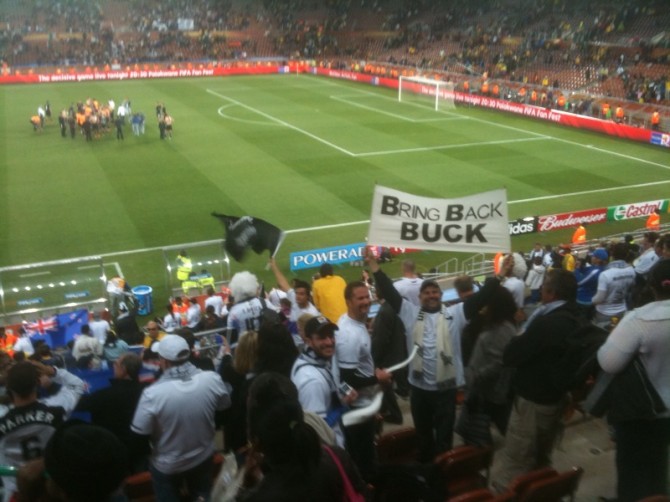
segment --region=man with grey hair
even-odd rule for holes
[[[158,381],[143,391],[132,421],[131,430],[138,434],[148,436],[152,447],[150,467],[155,493],[158,500],[179,500],[181,488],[185,484],[190,500],[208,500],[213,478],[213,456],[215,452],[215,411],[227,409],[231,403],[228,389],[217,372],[199,370],[189,362],[191,351],[185,339],[177,335],[166,335],[158,344],[160,366],[164,373]]]

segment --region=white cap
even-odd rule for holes
[[[158,351],[159,356],[166,360],[175,362],[184,361],[188,359],[190,355],[190,349],[185,339],[177,335],[167,335],[162,338],[158,344]]]

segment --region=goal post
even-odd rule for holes
[[[434,109],[437,111],[441,109],[451,109],[455,108],[454,99],[454,83],[417,76],[400,76],[398,87],[398,101],[402,102],[414,97],[418,96],[429,99],[434,105]]]

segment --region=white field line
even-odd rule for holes
[[[579,147],[597,151],[603,153],[658,167],[665,169],[670,169],[670,165],[660,163],[637,157],[602,148],[596,147],[592,145],[580,143],[549,135],[540,134],[532,131],[478,118],[470,117],[466,117],[472,120],[485,124],[497,127],[511,130],[549,139]],[[342,85],[336,81],[327,81],[327,85],[324,81],[317,80],[322,84],[343,89],[347,89],[348,91],[359,92],[355,89]],[[397,98],[361,90],[360,94],[371,94],[380,98],[392,101],[397,102]],[[451,115],[454,113],[442,111],[442,113]]]
[[[52,273],[49,271],[40,271],[42,272],[37,272],[25,274],[20,274],[19,277],[24,278],[35,277],[43,275],[49,275]]]
[[[207,88],[207,92],[260,115],[275,123],[282,125],[298,132],[339,151],[351,157],[358,157],[417,152],[453,148],[463,148],[473,146],[479,146],[486,143],[475,143],[455,145],[444,145],[428,147],[419,147],[411,149],[395,150],[391,150],[372,152],[355,153],[345,149],[333,143],[291,124],[259,110],[238,101],[234,99],[211,90]],[[491,144],[500,144],[509,142],[528,141],[528,139],[517,139],[515,140],[506,140],[496,143],[488,143]],[[408,120],[404,117],[393,115],[404,120]],[[371,108],[374,111],[384,113],[378,110]],[[543,135],[536,135],[541,139]]]
[[[119,263],[117,262],[108,262],[102,264],[103,267],[107,267],[112,266],[115,268],[117,276],[122,277],[123,277],[122,271]],[[89,265],[85,266],[77,267],[78,270],[82,270],[94,268],[98,268],[100,266],[96,265]]]
[[[416,119],[386,111],[349,100],[348,97],[355,97],[353,96],[339,96],[331,95],[330,99],[344,103],[354,107],[356,107],[392,117],[401,120],[412,123],[435,122],[439,121],[462,120],[467,120],[467,117],[446,117],[438,118]]]
[[[349,156],[354,156],[353,153],[343,148],[328,141],[298,127],[259,110],[238,101],[209,89],[207,89],[207,92],[244,108],[260,115],[276,123],[278,123],[299,133],[311,138],[336,150]]]
[[[496,145],[543,140],[551,138],[537,137],[526,138],[481,142],[457,144],[438,146],[422,147],[403,149],[360,153],[354,155],[358,157],[379,156],[393,154],[411,153],[423,151],[441,150],[472,147]]]
[[[632,189],[665,184],[670,184],[670,180],[654,182],[632,185],[568,193],[543,196],[512,201],[508,201],[508,205],[513,205],[559,198],[576,197],[596,193]],[[222,239],[215,239],[215,240],[160,246],[123,251],[113,252],[97,255],[95,257],[109,257],[136,254],[157,251],[161,251],[166,248],[175,249],[192,245],[201,245],[222,243]],[[369,219],[349,222],[327,225],[286,230],[285,234],[296,234],[315,231],[319,231],[360,225],[369,224]]]

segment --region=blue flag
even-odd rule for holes
[[[80,309],[68,313],[58,314],[57,318],[58,322],[58,332],[51,335],[52,343],[52,348],[65,346],[69,341],[74,339],[74,336],[81,333],[81,327],[89,322],[89,313],[87,309]]]

